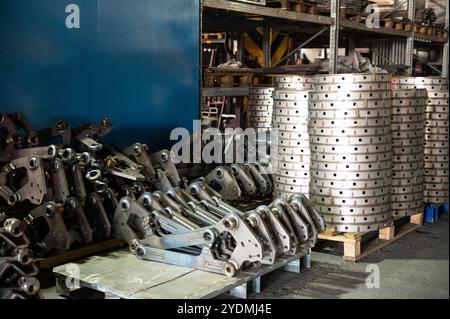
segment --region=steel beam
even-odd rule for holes
[[[407,39],[406,45],[405,60],[405,65],[410,66],[409,70],[408,68],[408,73],[411,74],[413,73],[413,60],[414,40],[414,36],[415,32],[413,31],[412,31]],[[408,18],[412,24],[413,26],[415,22],[415,0],[408,0]]]
[[[337,74],[337,64],[338,56],[339,40],[340,18],[340,0],[331,0],[331,16],[333,23],[330,29],[330,45],[329,64],[330,74]]]
[[[231,11],[257,15],[276,18],[292,20],[296,21],[312,23],[324,25],[331,25],[331,20],[329,17],[304,13],[300,13],[273,8],[243,3],[236,2],[227,0],[202,0],[202,6],[209,8],[227,10]]]
[[[443,48],[442,68],[442,72],[441,76],[445,78],[448,78],[449,72],[449,39],[447,36],[447,40]],[[446,10],[445,27],[448,31],[449,25],[449,6],[447,3]]]

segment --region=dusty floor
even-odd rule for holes
[[[263,292],[254,298],[415,298],[449,298],[449,219],[445,217],[435,224],[427,224],[359,262],[355,263],[344,261],[341,256],[316,252],[312,253],[312,269],[304,270],[301,275],[279,271],[271,275],[263,283]],[[366,267],[372,268],[375,264],[379,270],[379,288],[366,288],[366,278],[371,274],[366,271]],[[339,253],[337,246],[330,249],[330,253]]]
[[[329,246],[328,242],[324,248],[328,253],[312,252],[312,268],[303,270],[301,274],[296,274],[280,271],[263,277],[263,292],[253,298],[388,298],[444,298],[449,299],[449,219],[444,217],[436,224],[427,224],[357,263],[347,262],[342,259],[342,245]],[[375,265],[379,268],[379,288],[366,288],[366,279],[369,275],[365,268]],[[54,288],[44,290],[45,298],[60,298]]]

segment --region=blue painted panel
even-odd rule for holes
[[[199,1],[183,0],[1,0],[0,8],[0,109],[8,111],[23,111],[37,129],[52,125],[59,119],[64,119],[73,125],[99,121],[104,115],[111,118],[115,128],[110,138],[123,146],[136,141],[146,142],[154,149],[167,146],[171,129],[179,126],[191,128],[193,119],[198,118],[199,100],[199,23]],[[80,29],[70,29],[66,27],[66,6],[72,3],[80,7]]]

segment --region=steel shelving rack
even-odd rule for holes
[[[430,35],[421,34],[412,29],[412,31],[397,30],[392,28],[369,28],[363,23],[340,18],[340,0],[331,0],[331,9],[330,16],[326,16],[295,12],[243,2],[238,2],[227,0],[202,0],[202,10],[211,10],[235,17],[249,17],[255,20],[247,19],[249,24],[263,26],[263,34],[267,37],[268,24],[288,26],[295,32],[310,31],[312,35],[305,42],[309,43],[324,33],[324,27],[329,33],[329,45],[330,73],[336,73],[337,65],[337,59],[339,44],[344,34],[357,43],[351,33],[366,35],[363,39],[369,37],[373,39],[372,44],[380,49],[380,44],[387,38],[391,39],[388,47],[384,46],[384,51],[380,55],[388,55],[395,60],[384,57],[390,62],[412,66],[413,54],[416,43],[425,42],[441,48],[442,77],[448,77],[448,65],[449,43],[447,38]],[[414,26],[415,20],[415,0],[408,0],[408,18]],[[265,67],[269,66],[270,45],[263,45]],[[446,28],[448,29],[449,10],[447,4],[446,11]],[[234,26],[239,19],[231,19]],[[412,73],[412,67],[407,71]]]

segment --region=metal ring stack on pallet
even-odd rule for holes
[[[271,152],[272,160],[272,165],[275,185],[274,190],[274,196],[288,198],[293,194],[298,193],[302,193],[309,197],[309,183],[310,173],[309,168],[310,158],[309,139],[307,127],[308,119],[308,99],[309,91],[312,87],[312,78],[303,76],[285,76],[274,78],[276,88],[273,95],[274,104],[273,117],[273,127],[276,132],[273,136],[276,136],[276,143],[272,142],[272,146],[277,145],[277,149],[272,148]]]
[[[390,114],[390,80],[387,74],[340,74],[338,75],[315,75],[314,91],[310,93],[309,129],[311,153],[311,169],[310,198],[318,212],[323,215],[328,230],[347,232],[358,232],[375,230],[384,226],[391,218],[390,198],[392,166]]]
[[[424,170],[424,199],[425,203],[441,204],[448,203],[449,199],[449,137],[448,133],[449,121],[449,103],[448,80],[440,77],[400,77],[392,79],[392,84],[393,88],[411,89],[426,89],[428,92],[428,103],[426,107],[425,117]]]
[[[423,202],[424,192],[423,188],[424,176],[424,120],[425,108],[427,101],[427,91],[423,89],[417,90],[400,90],[393,89],[392,93],[391,110],[391,122],[393,153],[391,201],[392,214],[396,217],[409,216],[422,212],[424,207]]]
[[[267,131],[271,129],[272,116],[273,104],[272,94],[274,89],[270,87],[251,87],[250,90],[249,102],[248,115],[248,121],[249,127],[254,128],[257,132],[262,131]]]

